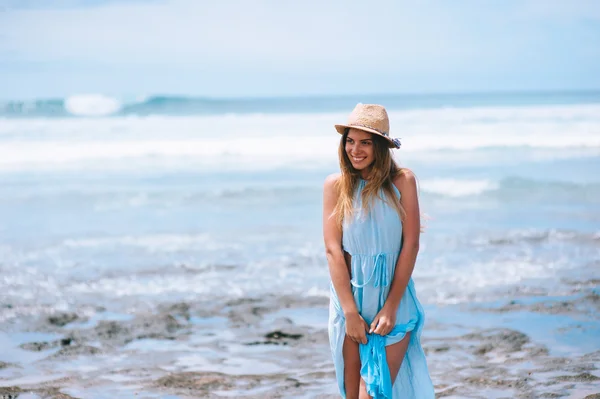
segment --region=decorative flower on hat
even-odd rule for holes
[[[393,144],[399,149],[401,146],[401,142],[399,138],[394,138],[392,139],[391,139]]]

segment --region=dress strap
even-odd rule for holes
[[[364,283],[360,283],[354,279],[350,280],[352,285],[357,288],[362,288],[366,286],[373,280],[373,286],[376,287],[382,286],[383,287],[389,285],[389,282],[386,264],[387,262],[387,258],[386,253],[378,253],[375,258],[373,269],[368,279]]]

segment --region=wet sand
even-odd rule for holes
[[[25,399],[34,398],[212,398],[235,397],[262,398],[337,398],[337,394],[327,335],[327,297],[269,297],[207,302],[199,301],[165,303],[149,311],[130,314],[113,313],[103,307],[74,309],[66,311],[12,318],[2,324],[0,343],[4,351],[0,369],[0,397]],[[518,297],[498,303],[464,306],[426,307],[427,319],[422,341],[439,398],[600,398],[600,347],[592,337],[600,337],[600,297],[593,282],[574,282],[570,294],[559,298],[543,296]]]

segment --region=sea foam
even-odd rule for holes
[[[121,109],[121,105],[119,101],[113,98],[98,94],[87,94],[85,95],[76,95],[68,97],[65,101],[64,106],[67,111],[73,115],[82,116],[104,116],[113,114]]]
[[[458,197],[476,195],[480,194],[484,192],[498,189],[499,185],[498,183],[486,179],[476,180],[443,179],[442,179],[433,179],[429,180],[425,180],[420,183],[420,188],[425,191],[431,193],[443,195],[451,197]]]
[[[346,113],[316,113],[312,114],[251,114],[192,116],[176,116],[89,118],[7,119],[0,126],[0,169],[15,170],[102,168],[127,168],[173,165],[208,166],[233,169],[295,167],[305,167],[326,163],[332,165],[337,164],[337,148],[340,137],[332,126],[346,119]],[[495,149],[509,155],[511,150],[526,148],[552,157],[579,156],[577,151],[595,155],[600,154],[600,105],[501,107],[390,111],[392,135],[402,139],[402,149],[394,154],[404,159],[413,157],[432,162],[439,158],[451,157],[458,152],[462,161],[477,160],[482,150]],[[119,106],[110,99],[100,97],[89,101],[80,98],[74,105],[82,113],[114,112]]]

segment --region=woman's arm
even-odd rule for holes
[[[337,190],[336,183],[340,176],[338,173],[327,177],[324,186],[323,213],[323,230],[326,252],[332,283],[345,316],[346,317],[350,314],[358,313],[350,285],[350,278],[343,252],[342,245],[342,232],[333,213],[339,195]]]
[[[395,314],[413,272],[419,249],[419,241],[421,228],[420,223],[420,214],[417,191],[416,179],[413,173],[408,169],[403,169],[402,173],[394,179],[394,183],[401,194],[401,203],[405,211],[405,219],[403,220],[402,237],[403,241],[401,251],[396,264],[395,272],[388,297],[384,305],[391,308]]]

